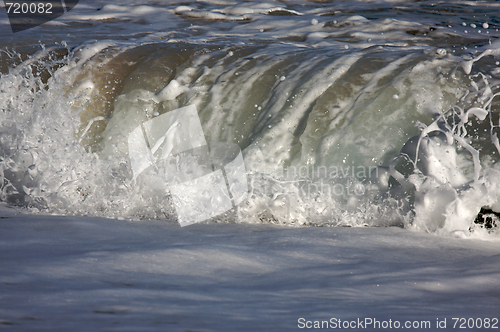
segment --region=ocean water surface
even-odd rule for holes
[[[443,235],[498,240],[500,232],[500,145],[497,134],[500,123],[500,4],[494,1],[311,1],[110,1],[81,0],[76,7],[56,20],[28,30],[12,33],[5,10],[0,18],[0,201],[26,209],[29,213],[95,216],[111,218],[177,220],[176,203],[180,195],[167,185],[161,168],[152,165],[140,176],[135,173],[129,140],[135,129],[176,109],[195,107],[207,145],[235,143],[243,155],[247,192],[236,206],[208,219],[212,222],[263,223],[297,226],[396,226]],[[185,209],[211,209],[221,201],[211,196],[202,196]],[[172,158],[175,169],[187,169],[200,160]],[[185,186],[186,195],[198,189]]]

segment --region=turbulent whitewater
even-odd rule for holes
[[[158,167],[139,177],[132,171],[129,138],[136,128],[172,111],[195,106],[208,147],[218,142],[236,144],[242,153],[248,190],[245,199],[229,210],[210,219],[214,222],[259,222],[289,225],[338,226],[397,226],[444,235],[497,239],[500,233],[500,174],[498,129],[500,106],[500,5],[490,2],[453,4],[425,2],[319,2],[171,1],[164,5],[153,1],[109,3],[96,1],[81,1],[73,10],[57,20],[14,35],[9,31],[7,19],[2,20],[0,68],[0,200],[32,212],[137,219],[147,218],[177,220],[176,196],[159,177]],[[186,208],[212,207],[218,201],[208,198]],[[176,167],[185,169],[193,162],[177,158]]]

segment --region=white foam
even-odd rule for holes
[[[472,223],[482,206],[498,211],[498,185],[494,148],[500,153],[493,113],[497,114],[498,81],[491,60],[500,54],[499,42],[484,42],[478,53],[462,57],[453,53],[459,49],[447,41],[452,38],[481,44],[483,34],[477,29],[464,33],[457,18],[451,17],[450,27],[437,26],[427,16],[419,20],[404,14],[395,19],[350,14],[348,5],[338,4],[333,15],[331,7],[310,3],[297,5],[278,2],[198,1],[163,5],[147,1],[136,3],[127,0],[116,5],[92,1],[80,4],[53,24],[65,24],[69,29],[83,23],[93,23],[88,36],[69,37],[69,57],[47,60],[54,48],[43,50],[1,77],[2,135],[0,142],[5,156],[1,159],[2,199],[50,212],[140,218],[174,218],[170,199],[152,179],[141,187],[133,184],[126,138],[141,123],[183,106],[196,105],[208,140],[220,140],[241,144],[252,182],[251,197],[238,211],[239,221],[303,225],[400,225],[441,234],[488,237],[488,231]],[[190,49],[184,63],[175,67],[170,81],[154,77],[154,69],[140,67],[149,55],[113,67],[112,60],[127,51],[165,44]],[[318,178],[288,177],[293,167],[345,167],[327,183]],[[413,150],[419,161],[413,160],[416,174],[398,168],[400,149],[406,143],[407,155]],[[363,177],[351,172],[361,165],[367,168],[380,166],[373,192]],[[119,31],[97,41],[87,40],[99,35],[111,19]],[[125,73],[119,82],[107,82],[102,70],[111,65],[110,73]],[[31,70],[40,62],[51,78],[44,81]],[[119,90],[123,85],[130,87],[110,98],[102,95],[110,92],[100,87],[109,85]],[[114,114],[91,113],[102,100]],[[382,2],[359,5],[363,11],[387,5]],[[360,186],[366,189],[362,196],[345,194]],[[316,191],[329,185],[330,195]],[[339,185],[344,190],[340,195],[331,194]],[[107,129],[96,134],[95,128],[105,124]],[[87,144],[93,134],[98,144]],[[414,123],[423,123],[420,135]],[[495,30],[484,23],[494,38]],[[274,192],[270,184],[284,190]],[[487,134],[473,132],[487,128]],[[419,141],[409,141],[416,134]]]

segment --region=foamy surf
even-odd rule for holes
[[[73,10],[60,18],[76,34],[55,46],[42,46],[34,53],[6,49],[1,57],[6,66],[0,79],[1,125],[1,201],[27,208],[31,213],[49,213],[137,219],[178,219],[175,194],[153,174],[138,181],[131,162],[129,136],[142,124],[184,107],[196,107],[206,142],[236,143],[242,152],[248,184],[246,200],[210,220],[289,225],[338,226],[398,226],[444,235],[498,239],[500,203],[498,156],[498,111],[499,47],[495,40],[498,28],[491,22],[465,22],[451,16],[446,23],[433,21],[434,15],[424,4],[417,8],[424,12],[418,19],[410,13],[413,5],[396,9],[404,13],[401,19],[388,18],[367,4],[357,15],[348,14],[346,8],[325,6],[272,3],[264,4],[237,3],[225,4],[217,3],[192,3],[188,6],[141,4],[105,5],[96,11],[92,3]],[[84,39],[77,33],[78,22],[110,20],[123,27],[126,38],[111,35],[97,41]],[[153,14],[159,10],[170,18],[165,23]],[[178,160],[175,167],[186,168],[193,162]],[[209,199],[200,206],[219,204]],[[99,26],[88,33],[99,36]],[[167,134],[159,144],[168,144]]]

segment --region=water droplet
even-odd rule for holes
[[[396,94],[395,94],[391,97],[396,100],[397,99],[400,97]]]
[[[316,19],[312,19],[311,22],[312,25],[314,25],[318,24],[318,20]]]
[[[484,29],[488,29],[489,28],[489,24],[487,23],[483,23],[482,26]]]
[[[285,76],[281,76],[280,79],[280,81],[283,81],[287,78]]]

